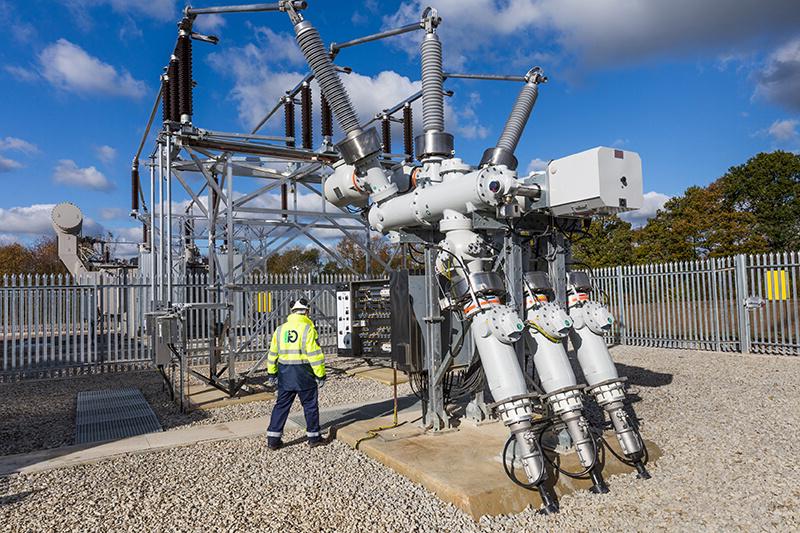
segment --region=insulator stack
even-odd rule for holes
[[[140,204],[139,203],[139,199],[140,195],[139,190],[140,179],[138,166],[138,162],[135,162],[132,168],[131,175],[131,210],[138,212]]]
[[[193,108],[192,95],[193,91],[192,74],[192,41],[188,35],[181,35],[178,39],[176,50],[178,61],[179,108],[179,119],[190,121],[193,113]]]
[[[413,161],[414,157],[413,136],[413,117],[411,105],[406,104],[403,109],[403,133],[404,151],[407,156],[405,161],[409,162]]]
[[[349,97],[335,68],[328,52],[317,30],[306,20],[295,25],[296,37],[297,42],[307,61],[320,87],[321,91],[326,97],[339,124],[347,135],[361,130],[358,119]]]
[[[391,144],[391,122],[388,116],[384,116],[381,121],[382,146],[382,150],[384,154],[390,154],[392,149]]]
[[[312,149],[313,145],[313,124],[312,120],[313,116],[311,86],[305,83],[301,88],[300,94],[301,98],[301,112],[302,148],[307,149]]]
[[[290,97],[287,97],[284,101],[285,127],[285,137],[287,138],[286,145],[290,147],[296,147],[295,138],[295,112],[294,103]]]
[[[178,62],[177,58],[172,58],[169,63],[167,76],[168,76],[169,93],[170,93],[169,99],[170,111],[169,115],[172,122],[179,122],[180,118],[180,108],[179,104],[180,100],[180,89],[178,81],[179,77],[178,72]]]
[[[431,131],[444,132],[443,76],[442,71],[442,46],[437,34],[431,32],[426,34],[421,44],[422,80],[422,93],[423,123],[425,132]]]
[[[513,154],[515,150],[530,116],[538,95],[538,84],[534,82],[528,82],[521,90],[503,130],[496,147],[504,149]]]
[[[142,242],[148,249],[150,248],[149,231],[149,227],[147,223],[143,221],[142,226]]]
[[[193,220],[189,219],[184,222],[184,242],[185,246],[191,245],[193,238],[194,229],[194,225]]]
[[[162,122],[168,122],[171,118],[171,105],[170,98],[171,98],[169,82],[167,75],[163,75],[161,79],[161,85],[162,89],[161,93],[162,97]]]
[[[323,93],[321,96],[321,134],[325,137],[332,137],[333,131],[332,111],[326,98]]]

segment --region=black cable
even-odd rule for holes
[[[573,479],[590,479],[590,473],[597,463],[599,454],[597,443],[594,438],[590,433],[591,440],[594,451],[594,459],[592,463],[581,471],[577,473],[568,471],[561,468],[560,463],[560,456],[556,454],[557,461],[552,459],[544,452],[545,448],[549,451],[555,451],[544,446],[542,441],[544,433],[555,425],[556,421],[550,421],[546,427],[540,432],[538,441],[543,455],[548,462],[561,473]]]

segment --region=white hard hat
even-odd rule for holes
[[[305,298],[300,298],[293,303],[291,310],[292,312],[301,311],[309,311],[309,301]]]

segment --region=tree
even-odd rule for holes
[[[782,151],[770,153],[760,153],[748,160],[745,164],[733,167],[714,185],[720,187],[725,200],[732,209],[753,215],[757,231],[766,239],[770,251],[800,250],[800,155]]]
[[[42,238],[36,242],[30,250],[35,262],[34,272],[41,274],[67,274],[68,272],[62,261],[60,259],[58,253],[58,243],[57,238]]]
[[[366,273],[366,266],[367,254],[363,247],[351,239],[345,238],[339,241],[336,246],[336,251],[339,255],[347,264],[351,268],[358,273]],[[392,268],[398,268],[402,263],[402,258],[399,253],[393,256],[394,248],[383,236],[371,236],[371,251],[380,258],[383,263],[390,264]],[[376,275],[380,275],[384,273],[385,269],[377,260],[373,258],[370,265],[372,274]],[[350,269],[342,265],[333,262],[326,266],[327,270],[333,272],[350,272]]]
[[[753,214],[734,210],[726,200],[718,183],[713,183],[708,188],[690,187],[682,196],[670,199],[646,225],[635,233],[635,258],[638,263],[694,260],[743,253],[760,253],[768,250],[767,240],[755,228],[757,219]]]
[[[634,257],[633,238],[634,234],[631,224],[622,220],[616,215],[594,218],[586,234],[574,242],[572,250],[575,262],[584,264],[592,268],[598,268],[621,265],[627,265],[633,263]]]
[[[18,243],[14,243],[0,247],[0,275],[25,274],[32,273],[35,263],[33,255],[28,248]]]
[[[320,251],[317,249],[295,247],[289,249],[284,252],[274,254],[267,259],[267,272],[271,274],[302,273],[306,273],[318,271],[321,267],[320,258]]]

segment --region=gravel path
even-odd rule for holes
[[[338,442],[313,450],[299,444],[274,453],[267,453],[260,438],[204,444],[115,459],[74,468],[0,480],[0,522],[9,531],[84,531],[88,530],[151,531],[265,530],[306,531],[456,531],[614,530],[791,531],[800,529],[800,471],[795,462],[800,454],[800,395],[797,391],[800,363],[798,358],[737,355],[627,347],[614,349],[614,356],[642,400],[635,404],[646,436],[660,445],[665,455],[650,469],[654,479],[641,481],[630,475],[609,478],[611,493],[599,496],[583,492],[561,499],[562,512],[552,517],[536,516],[531,509],[510,517],[485,518],[478,524],[409,481]],[[286,439],[302,435],[293,431]]]
[[[0,455],[20,453],[72,444],[74,435],[76,397],[78,392],[83,391],[133,387],[141,389],[165,430],[204,424],[210,424],[258,417],[268,415],[274,402],[270,401],[243,403],[211,410],[180,413],[175,402],[171,401],[158,373],[154,371],[133,372],[79,376],[69,378],[0,384]],[[361,364],[360,360],[334,357],[328,357],[329,376],[326,385],[320,393],[320,408],[392,397],[392,388],[372,380],[351,377],[344,374],[344,370]],[[397,387],[400,396],[412,393],[406,384]],[[301,410],[299,402],[295,402],[293,410]]]

